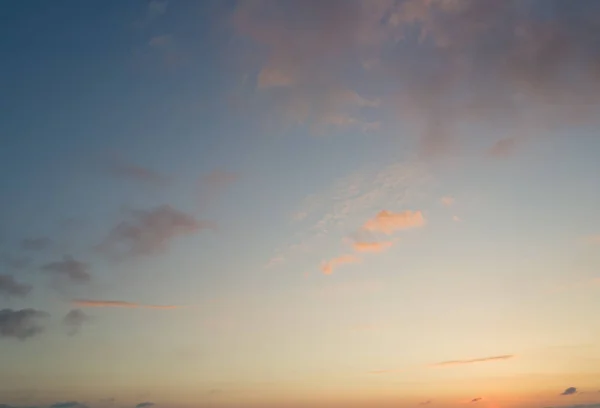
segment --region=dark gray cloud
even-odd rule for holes
[[[37,238],[29,238],[22,240],[20,245],[21,249],[31,251],[37,251],[44,250],[52,246],[54,242],[50,238],[46,237],[41,237]]]
[[[23,309],[19,310],[7,309],[2,309],[0,312],[0,337],[11,338],[22,340],[32,337],[41,333],[45,329],[39,323],[39,319],[49,316],[47,313],[33,309]]]
[[[155,405],[155,403],[151,402],[143,402],[136,405],[136,408],[147,408]]]
[[[187,214],[175,209],[168,205],[164,205],[150,210],[133,210],[129,212],[129,219],[118,224],[111,230],[108,236],[98,247],[101,251],[114,256],[129,256],[148,255],[165,252],[174,238],[195,234],[204,229],[214,229],[215,225],[210,222],[195,219],[192,215]]]
[[[17,282],[12,276],[8,275],[0,275],[0,295],[3,295],[7,297],[15,296],[18,297],[24,297],[29,294],[32,289],[32,285]]]
[[[91,276],[89,272],[89,265],[85,263],[76,260],[70,256],[64,256],[62,260],[48,263],[42,266],[41,269],[67,281],[75,283],[86,283],[91,280]]]
[[[577,388],[575,387],[569,387],[563,391],[560,395],[565,396],[572,395],[577,393]]]
[[[73,335],[77,334],[83,325],[87,322],[91,320],[90,316],[86,314],[86,313],[79,309],[72,309],[67,313],[63,319],[63,323],[67,328],[69,335]]]
[[[58,402],[51,405],[50,404],[50,408],[88,408],[88,406],[82,403],[74,401],[68,401],[66,402]]]

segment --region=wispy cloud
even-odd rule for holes
[[[32,285],[17,282],[12,276],[8,275],[0,275],[0,295],[4,295],[6,297],[16,296],[17,297],[25,297],[30,293],[32,289]]]
[[[478,363],[498,361],[506,360],[510,359],[515,358],[515,355],[501,355],[497,356],[493,356],[473,359],[455,360],[445,361],[433,364],[433,366],[444,367],[448,366],[465,365]]]
[[[53,242],[50,238],[46,237],[41,237],[37,238],[29,238],[22,240],[20,245],[21,249],[31,251],[38,251],[46,249],[52,246]]]
[[[77,334],[83,325],[92,319],[86,313],[79,309],[72,309],[67,313],[63,319],[63,323],[66,327],[70,336]]]
[[[166,0],[149,0],[147,8],[143,17],[134,24],[139,28],[143,28],[149,25],[166,13],[168,4],[169,2]]]
[[[164,205],[150,210],[133,210],[129,212],[129,218],[113,227],[108,236],[97,248],[104,252],[117,257],[127,256],[148,255],[161,253],[167,250],[171,242],[176,238],[191,235],[203,230],[216,228],[215,223],[195,219],[192,215],[187,214],[175,209],[168,205]]]
[[[373,218],[367,221],[363,226],[365,230],[373,232],[379,232],[390,235],[399,230],[420,227],[425,224],[425,220],[421,211],[416,211],[414,212],[409,210],[397,213],[389,211],[382,210]]]
[[[428,401],[424,401],[420,403],[418,404],[422,406],[426,405],[430,405],[432,402],[432,400],[426,400]]]
[[[58,402],[51,405],[50,404],[50,408],[88,408],[88,406],[82,403],[75,401],[67,401],[65,402]]]
[[[476,397],[478,398],[474,398],[469,402],[474,403],[476,403],[481,401],[482,400],[484,399],[481,397]]]
[[[143,402],[136,405],[136,408],[148,408],[155,405],[155,403],[151,402]]]
[[[441,198],[441,202],[443,205],[448,207],[453,205],[455,202],[455,198],[450,196],[445,196]]]
[[[158,186],[163,186],[167,184],[171,181],[169,177],[163,175],[151,169],[127,162],[118,156],[114,156],[110,162],[108,169],[112,175],[116,177],[142,183]]]
[[[383,369],[381,370],[377,370],[369,371],[369,374],[376,375],[394,374],[403,372],[403,370],[395,369]]]
[[[182,308],[184,306],[170,305],[150,305],[131,302],[111,300],[99,300],[81,299],[77,299],[72,301],[73,306],[88,308],[142,308],[149,309],[170,310]]]
[[[41,266],[41,270],[52,274],[59,278],[63,279],[69,282],[78,283],[88,283],[91,279],[91,275],[89,272],[89,264],[75,260],[73,257],[65,255],[61,261],[51,262]]]
[[[394,243],[391,241],[369,242],[359,241],[353,243],[353,249],[357,252],[368,252],[375,253],[382,252],[390,248]]]
[[[339,256],[328,261],[322,262],[321,269],[324,274],[328,275],[333,273],[335,269],[342,265],[356,263],[360,261],[360,258],[355,255],[351,254],[345,254],[340,256]]]
[[[509,138],[500,139],[489,149],[488,154],[489,156],[497,158],[505,158],[514,154],[518,146],[517,138],[513,137],[507,137]]]
[[[15,338],[19,340],[24,340],[35,336],[43,332],[44,328],[40,323],[39,320],[49,315],[47,313],[33,309],[22,309],[18,310],[8,309],[2,309],[0,312],[0,337],[9,338]]]

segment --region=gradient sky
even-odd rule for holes
[[[225,407],[458,407],[473,405],[489,408],[569,407],[600,408],[600,34],[600,0],[404,0],[190,1],[184,0],[6,1],[0,17],[0,408]]]

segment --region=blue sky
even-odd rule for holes
[[[600,101],[599,9],[595,1],[392,0],[270,1],[67,1],[57,2],[7,1],[0,16],[0,175],[0,406],[67,408],[241,406],[405,406],[566,407],[597,408],[599,401],[600,219],[598,108]]]

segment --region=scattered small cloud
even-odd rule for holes
[[[47,313],[33,309],[26,309],[14,310],[9,308],[0,310],[0,337],[9,338],[15,338],[19,340],[24,340],[35,336],[43,332],[44,328],[39,324],[39,319],[49,316]]]
[[[364,224],[363,228],[368,231],[375,232],[380,232],[389,235],[399,230],[420,227],[425,224],[425,220],[421,211],[416,211],[414,212],[409,210],[399,213],[395,213],[390,211],[382,210],[374,218],[369,220]]]
[[[32,289],[32,285],[17,282],[12,276],[8,275],[0,275],[0,295],[4,295],[5,297],[9,297],[13,296],[18,297],[25,297],[30,293]]]
[[[150,305],[131,302],[111,300],[97,300],[81,299],[77,299],[72,301],[73,306],[92,308],[139,308],[152,309],[169,310],[182,308],[184,306],[170,305]]]
[[[31,251],[39,251],[44,250],[52,246],[53,242],[50,238],[46,237],[41,237],[37,238],[29,238],[22,240],[20,245],[21,249]]]
[[[91,319],[86,313],[79,309],[72,309],[67,313],[63,319],[63,323],[67,328],[69,335],[73,335],[77,334],[83,325]]]
[[[600,246],[600,234],[598,235],[591,235],[585,238],[585,241],[590,244],[594,245],[599,244]]]
[[[482,400],[484,398],[480,397],[476,397],[478,398],[474,398],[469,402],[473,403],[476,403]]]
[[[235,173],[221,170],[213,170],[213,171],[203,177],[202,177],[201,181],[212,186],[219,186],[228,185],[235,182],[239,180],[239,175]]]
[[[89,264],[75,260],[72,256],[64,256],[62,261],[51,262],[41,266],[41,270],[54,274],[56,277],[63,278],[67,281],[80,284],[89,282],[91,280],[91,276],[89,272]]]
[[[216,229],[216,225],[212,222],[199,220],[168,205],[164,205],[150,210],[136,210],[130,211],[130,219],[121,222],[110,230],[107,238],[98,246],[99,250],[115,257],[147,255],[152,255],[165,252],[169,247],[170,243],[176,238],[191,235],[206,229]]]
[[[577,388],[575,387],[568,387],[559,395],[564,396],[566,396],[573,395],[577,393]]]
[[[321,267],[322,272],[327,275],[332,274],[335,269],[340,266],[346,264],[356,263],[361,260],[356,255],[350,254],[346,254],[332,259],[323,263]]]
[[[455,215],[453,215],[452,220],[455,222],[462,222],[462,220],[459,216]]]
[[[430,405],[432,402],[432,400],[428,400],[420,403],[418,404],[422,406],[426,405]]]
[[[170,183],[170,178],[159,173],[151,169],[127,162],[115,155],[110,162],[108,169],[112,175],[118,178],[129,180],[136,182],[158,186],[164,186]]]
[[[441,198],[441,202],[443,205],[448,207],[453,205],[455,203],[455,199],[453,197],[449,196],[445,196]]]
[[[50,408],[89,408],[84,404],[79,402],[73,401],[67,401],[65,402],[58,402],[54,404],[51,405]]]
[[[488,155],[492,157],[499,158],[505,158],[510,156],[515,153],[518,144],[516,137],[509,137],[497,141],[488,151]]]
[[[149,2],[144,16],[138,21],[134,24],[139,28],[143,28],[149,25],[166,13],[168,4],[168,0],[150,0]]]
[[[174,43],[174,36],[171,34],[165,34],[161,35],[158,35],[151,38],[148,43],[151,47],[160,48],[168,47]]]
[[[494,356],[481,358],[461,360],[454,360],[441,362],[433,364],[433,366],[440,366],[438,367],[449,366],[464,365],[471,364],[487,362],[507,360],[515,357],[515,355],[500,355],[498,356]]]
[[[384,369],[380,370],[377,370],[369,371],[369,374],[373,375],[377,375],[394,374],[403,372],[402,370],[396,369]]]
[[[353,243],[353,249],[357,252],[370,252],[375,253],[382,252],[390,248],[394,243],[391,241],[371,242],[359,241]]]
[[[136,408],[147,408],[155,405],[155,403],[151,402],[143,402],[136,405]]]

